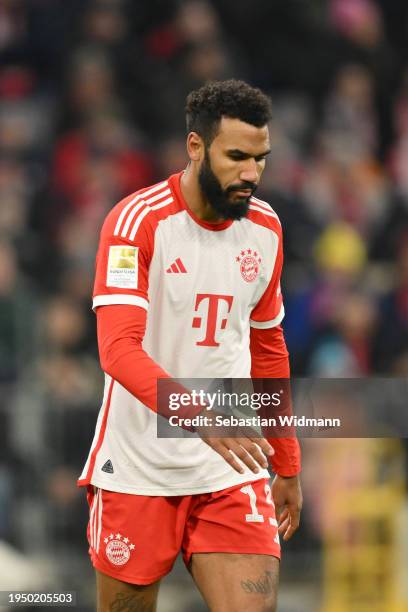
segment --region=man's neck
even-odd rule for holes
[[[225,220],[216,213],[209,203],[204,197],[200,188],[197,173],[190,162],[181,177],[180,185],[181,191],[187,205],[197,218],[203,221],[216,224],[223,223]]]

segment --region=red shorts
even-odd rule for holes
[[[265,478],[254,482],[242,484],[212,493],[164,497],[127,494],[103,490],[93,486],[88,486],[88,501],[90,509],[90,520],[88,526],[89,553],[94,567],[103,573],[128,583],[149,584],[161,578],[170,571],[180,550],[183,554],[184,562],[188,564],[193,553],[205,553],[214,552],[260,554],[271,555],[280,558],[280,547],[274,508],[269,485]]]

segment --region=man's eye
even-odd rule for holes
[[[266,156],[258,156],[260,157],[256,157],[255,160],[257,162],[261,162],[265,160],[266,158]]]

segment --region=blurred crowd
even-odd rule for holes
[[[102,387],[97,358],[94,317],[90,307],[98,230],[108,210],[124,196],[186,166],[184,108],[186,93],[209,79],[243,78],[269,92],[273,102],[272,149],[258,194],[274,208],[283,222],[285,249],[284,293],[286,306],[285,331],[295,375],[323,377],[400,376],[408,375],[408,49],[408,4],[403,0],[254,0],[249,7],[247,0],[1,0],[0,9],[0,538],[25,546],[23,523],[11,519],[15,496],[43,494],[49,506],[44,532],[71,546],[84,546],[81,525],[86,521],[84,504],[74,485],[90,443]]]

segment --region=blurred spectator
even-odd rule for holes
[[[85,525],[86,515],[81,493],[75,485],[75,476],[87,451],[95,417],[95,400],[101,381],[101,374],[96,360],[92,355],[93,335],[89,335],[87,313],[73,298],[60,294],[49,299],[42,313],[42,341],[41,352],[26,383],[29,385],[32,403],[40,402],[41,408],[37,413],[38,421],[34,428],[37,432],[37,451],[29,444],[28,454],[37,452],[37,461],[41,466],[42,489],[49,506],[48,529],[52,538],[61,546],[77,547],[81,537],[76,525]],[[47,448],[45,463],[38,462],[38,453],[42,454],[41,448]],[[20,408],[17,412],[18,418],[23,418],[20,399]]]
[[[37,339],[35,325],[38,314],[38,305],[34,294],[27,283],[20,275],[18,269],[18,256],[12,245],[4,241],[0,241],[0,382],[6,382],[16,381],[24,372],[30,360],[35,356]]]
[[[23,448],[15,448],[12,432],[14,416],[13,412],[14,404],[13,386],[0,381],[0,498],[0,540],[13,544],[20,544],[19,526],[14,519],[19,506],[20,501],[24,495],[24,486],[34,472],[33,467],[29,462],[25,461]]]
[[[353,291],[358,293],[358,288],[367,257],[365,246],[357,232],[351,227],[345,224],[333,224],[324,231],[315,244],[315,257],[320,274],[313,283],[292,286],[288,292],[286,325],[288,345],[291,350],[295,374],[316,373],[317,367],[323,376],[324,362],[326,375],[344,375],[356,371],[355,362],[349,350],[335,327],[338,321],[339,313]],[[321,345],[323,339],[325,343]]]
[[[393,373],[405,376],[407,371],[408,335],[408,234],[405,234],[399,245],[397,267],[395,273],[395,286],[382,297],[380,326],[376,340],[375,361],[375,370],[379,373]]]
[[[108,207],[117,200],[151,182],[153,175],[153,164],[148,154],[141,150],[137,132],[131,126],[118,116],[108,113],[95,113],[79,129],[67,134],[60,139],[55,152],[54,183],[57,193],[64,197],[72,208],[84,211],[101,201],[102,209],[102,218]]]
[[[307,168],[305,173],[302,190],[308,209],[317,222],[324,224],[334,221],[345,221],[354,225],[369,240],[385,218],[390,196],[388,184],[381,168],[374,159],[356,157],[352,154],[347,156],[345,152],[350,144],[341,139],[332,139],[323,143],[322,153],[313,160]]]
[[[245,77],[245,57],[240,47],[236,48],[234,41],[224,37],[219,18],[213,5],[206,0],[189,0],[185,3],[180,3],[172,19],[166,26],[167,40],[173,43],[164,49],[159,43],[161,39],[161,28],[153,30],[145,40],[145,50],[149,67],[150,96],[154,99],[160,100],[161,104],[150,109],[150,122],[156,136],[165,139],[184,134],[185,127],[183,110],[187,93],[207,80],[214,80],[232,77]],[[161,112],[163,107],[167,110],[165,115]]]
[[[94,41],[107,47],[113,47],[125,39],[129,28],[129,23],[126,18],[123,8],[125,3],[121,0],[96,0],[89,5],[86,10],[83,19],[83,25],[85,37],[90,41]]]
[[[44,347],[47,355],[51,357],[61,355],[77,354],[87,348],[87,327],[85,313],[79,304],[70,298],[60,294],[52,297],[45,306],[43,313],[44,315]]]
[[[21,238],[27,239],[27,224],[29,213],[30,189],[28,184],[25,165],[20,162],[8,160],[0,160],[0,236],[14,242]]]
[[[223,35],[218,17],[214,8],[207,0],[189,0],[180,5],[176,17],[175,24],[180,36],[183,41],[192,43],[220,39]]]
[[[67,76],[67,103],[62,109],[67,115],[64,122],[69,127],[78,127],[84,121],[96,114],[107,112],[120,111],[123,105],[117,95],[114,70],[112,63],[104,48],[83,47],[76,50],[71,59]]]
[[[378,143],[376,119],[374,107],[374,96],[372,79],[370,73],[363,65],[345,65],[337,73],[332,91],[327,99],[324,112],[323,128],[332,138],[336,137],[345,145],[350,147],[351,156],[361,155],[360,157],[370,156],[376,151]]]
[[[17,66],[11,66],[0,70],[0,151],[2,157],[26,162],[31,173],[31,180],[38,178],[38,170],[33,164],[43,161],[51,138],[54,126],[54,101],[47,91],[38,90],[35,76],[29,69]]]
[[[375,303],[367,297],[355,292],[345,297],[337,303],[337,308],[331,319],[318,334],[310,358],[310,374],[317,377],[326,377],[330,378],[364,376],[368,375],[372,370],[372,360],[373,336],[376,330],[377,316],[377,309]]]
[[[19,1],[8,0],[2,3],[0,10],[0,47],[3,51],[19,44],[25,35],[26,34],[27,20],[26,8],[23,2]]]
[[[353,41],[362,46],[370,48],[377,45],[383,39],[383,23],[381,13],[373,0],[331,0],[330,5],[330,15],[333,23],[340,33],[348,37]]]
[[[407,169],[408,147],[408,67],[405,67],[402,77],[402,81],[400,89],[394,105],[394,118],[396,141],[390,152],[390,170],[396,183],[396,189],[400,196],[406,201],[408,200],[408,173]]]

